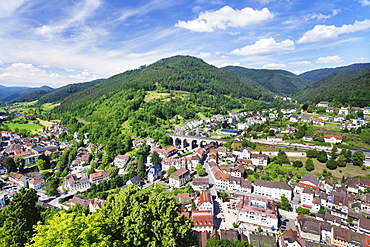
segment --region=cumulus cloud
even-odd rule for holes
[[[217,11],[211,12],[201,12],[198,18],[194,20],[184,21],[178,21],[174,26],[187,29],[197,32],[212,32],[219,28],[224,30],[229,27],[244,27],[259,24],[263,22],[273,18],[274,14],[270,12],[266,7],[261,10],[257,10],[247,7],[243,9],[239,10],[235,10],[229,6],[225,6]]]
[[[199,57],[204,58],[206,58],[211,56],[211,53],[204,52],[200,52]]]
[[[361,0],[358,2],[360,2],[362,6],[369,6],[370,5],[370,1],[368,0]]]
[[[221,67],[232,66],[240,66],[240,63],[239,62],[235,62],[233,63],[225,63],[221,64],[220,68]]]
[[[0,74],[0,78],[5,79],[9,79],[22,78],[26,79],[35,78],[45,78],[54,77],[52,78],[62,77],[62,76],[56,73],[49,73],[34,66],[34,65],[27,63],[14,63],[9,66],[9,67],[1,69],[4,72]]]
[[[356,59],[356,61],[369,61],[369,59],[364,57],[359,57],[354,59]]]
[[[255,42],[255,44],[243,47],[243,48],[233,50],[231,53],[237,55],[269,55],[278,53],[281,51],[286,51],[293,50],[295,49],[295,45],[294,41],[287,39],[283,41],[279,42],[276,42],[274,38],[266,38]]]
[[[321,64],[338,63],[343,62],[343,60],[339,57],[341,56],[336,55],[334,56],[321,57],[315,60],[315,62]]]
[[[303,43],[318,42],[332,40],[338,38],[339,34],[344,34],[353,33],[358,31],[362,31],[370,28],[370,19],[367,19],[363,21],[356,21],[354,24],[344,25],[340,27],[337,27],[333,25],[328,26],[326,25],[316,25],[313,29],[306,32],[303,35],[303,36],[296,42],[300,44]]]
[[[91,75],[89,72],[85,71],[80,72],[82,73],[71,75],[68,77],[81,80],[94,80],[99,78],[95,75]]]
[[[313,64],[309,61],[297,61],[295,62],[289,62],[288,65],[291,66],[312,66]]]
[[[267,64],[262,67],[265,69],[279,69],[288,67],[284,64],[270,63],[271,64]]]
[[[340,12],[340,9],[334,9],[333,11],[332,9],[332,14],[327,14],[327,15],[315,13],[306,15],[305,18],[305,20],[315,19],[318,20],[326,20],[336,15]]]

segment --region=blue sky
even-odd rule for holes
[[[177,55],[189,55],[198,57],[215,66],[236,65],[251,68],[284,69],[297,74],[317,68],[334,67],[356,63],[370,62],[370,0],[333,0],[329,1],[281,0],[224,0],[200,0],[194,1],[180,0],[0,0],[0,85],[9,86],[35,86],[48,85],[55,88],[71,83],[88,81],[99,78],[107,78],[112,75],[152,63],[162,58]]]

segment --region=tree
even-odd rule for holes
[[[280,161],[284,164],[289,164],[289,159],[287,155],[284,151],[280,150],[279,149],[278,155],[279,156],[277,156]]]
[[[294,166],[292,167],[296,167],[301,168],[303,165],[302,161],[294,161],[292,165]]]
[[[310,212],[310,210],[306,208],[298,207],[296,210],[296,212],[298,215],[303,214],[309,214]]]
[[[340,154],[338,158],[337,165],[340,167],[345,167],[346,165],[346,159],[344,155]]]
[[[312,159],[307,159],[305,163],[305,168],[307,171],[311,171],[315,169],[314,164]]]
[[[203,168],[202,164],[199,163],[197,164],[195,169],[198,170]]]
[[[326,167],[331,170],[333,170],[337,168],[337,162],[335,160],[331,159],[329,159],[326,164]]]
[[[44,170],[46,167],[46,162],[44,160],[40,159],[38,159],[36,163],[37,167],[38,167],[39,171]]]
[[[338,148],[334,145],[332,149],[331,150],[330,155],[332,159],[335,159],[337,156]]]
[[[17,172],[17,167],[15,163],[13,158],[7,157],[9,158],[6,158],[5,162],[8,173],[13,172]]]
[[[24,171],[25,160],[22,156],[18,156],[14,158],[14,161],[18,169],[19,174],[20,173],[23,173]]]
[[[187,219],[181,215],[179,210],[181,203],[172,199],[170,196],[159,193],[140,190],[134,186],[130,186],[118,193],[110,196],[97,213],[86,215],[77,215],[74,213],[69,214],[61,212],[51,218],[45,225],[39,224],[36,227],[36,233],[31,240],[34,242],[29,246],[60,246],[60,242],[65,246],[155,246],[162,246],[166,247],[175,246],[195,246],[195,238],[192,232],[192,223],[191,219]]]
[[[3,225],[0,231],[0,244],[3,246],[14,246],[18,247],[23,246],[27,243],[29,239],[33,234],[33,226],[41,219],[39,211],[36,207],[36,203],[38,199],[37,195],[35,190],[29,189],[21,188],[18,193],[14,195],[14,197],[12,201],[3,213],[6,220],[5,220]]]
[[[326,152],[322,150],[323,151],[318,152],[317,160],[322,163],[325,163],[327,160],[327,156]]]
[[[55,196],[58,192],[57,193],[58,182],[56,178],[51,178],[53,177],[49,178],[47,182],[46,182],[44,187],[45,191],[48,196]]]
[[[353,165],[357,166],[361,166],[363,163],[365,159],[365,156],[363,152],[364,151],[358,150],[357,151],[353,153],[352,159],[353,161]]]
[[[279,204],[278,202],[278,207],[282,209],[282,210],[289,211],[291,210],[291,206],[288,199],[285,195],[286,194],[282,194],[280,200]]]
[[[170,177],[172,173],[173,173],[178,170],[173,166],[169,167],[169,169],[167,171],[167,177]]]
[[[204,176],[206,174],[206,170],[202,168],[197,170],[197,175],[202,176]]]
[[[142,180],[146,175],[146,171],[144,162],[144,158],[143,155],[140,155],[139,154],[137,167],[138,175]]]
[[[306,151],[306,156],[309,158],[316,158],[318,154],[318,151],[315,149],[310,149]]]
[[[154,166],[155,165],[159,164],[160,165],[162,161],[162,158],[160,158],[158,153],[157,152],[153,152],[151,156],[151,162]]]

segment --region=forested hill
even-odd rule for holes
[[[61,119],[63,123],[67,125],[71,132],[90,133],[91,141],[105,145],[112,157],[117,154],[115,150],[128,151],[131,144],[131,138],[150,136],[162,144],[168,141],[167,131],[172,132],[175,125],[179,125],[191,119],[210,117],[215,114],[226,114],[236,109],[245,110],[258,110],[276,107],[296,107],[290,103],[279,99],[275,99],[273,94],[249,79],[219,69],[204,62],[200,59],[186,56],[177,56],[169,58],[162,59],[156,63],[116,75],[90,88],[67,97],[58,107],[54,108],[52,115],[45,116],[51,119]],[[79,123],[76,118],[84,120]]]
[[[308,101],[312,99],[319,94],[334,88],[348,81],[356,78],[362,75],[370,72],[370,68],[367,69],[347,71],[344,71],[340,72],[317,81],[310,86],[296,93],[294,96],[298,101],[303,102]]]
[[[210,95],[228,95],[232,97],[244,97],[259,100],[270,100],[274,97],[269,91],[252,80],[221,70],[213,66],[206,63],[202,60],[194,57],[186,56],[176,56],[168,58],[162,59],[148,66],[142,66],[138,69],[127,71],[109,78],[95,86],[67,98],[61,104],[60,109],[65,110],[76,107],[79,108],[89,102],[97,100],[104,95],[110,95],[116,92],[129,89],[138,90],[153,90],[157,89],[186,91],[193,93],[197,93],[201,92]]]
[[[50,93],[49,92],[44,90],[38,90],[34,91],[16,98],[10,101],[9,102],[9,103],[20,102],[27,102],[34,101],[39,99],[46,94]]]
[[[300,90],[310,83],[309,82],[290,72],[282,70],[253,69],[246,68],[237,66],[227,66],[220,69],[231,72],[250,79],[258,83],[269,90],[275,93],[286,94],[291,94]]]
[[[356,63],[358,64],[353,64],[348,66],[344,66],[333,68],[327,68],[312,70],[298,75],[302,78],[310,81],[313,82],[320,80],[324,78],[343,71],[348,71],[365,69],[370,68],[370,63]]]
[[[22,87],[9,87],[1,86],[0,84],[0,101],[2,101],[4,102],[13,100],[20,96],[25,95],[32,92],[42,90],[46,91],[50,91],[54,89],[52,88],[47,86],[43,86],[38,88]]]
[[[312,102],[316,103],[320,101],[327,101],[332,102],[336,105],[348,106],[355,107],[366,107],[370,106],[370,72],[360,76],[354,79],[340,85],[333,89],[325,91],[324,93],[317,95]]]
[[[69,96],[82,91],[86,89],[94,86],[99,83],[100,83],[105,80],[103,79],[98,79],[93,81],[87,82],[69,84],[65,86],[61,87],[49,92],[41,97],[38,98],[38,103],[43,104],[43,103],[54,102],[62,100]]]

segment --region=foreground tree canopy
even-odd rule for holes
[[[194,237],[191,230],[192,226],[191,220],[184,218],[179,211],[180,203],[165,195],[139,190],[133,186],[129,186],[127,189],[121,190],[119,194],[112,195],[98,212],[85,216],[72,213],[61,212],[50,219],[44,225],[40,223],[36,226],[36,233],[33,237],[30,246],[142,246],[192,246],[194,243]]]

